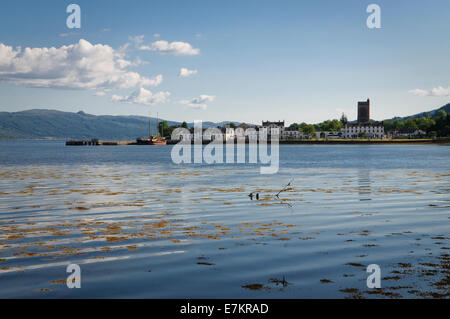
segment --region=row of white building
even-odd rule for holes
[[[334,139],[339,138],[348,139],[352,139],[364,137],[369,139],[374,138],[381,139],[385,137],[383,122],[376,122],[370,121],[370,100],[368,99],[365,101],[359,101],[357,105],[358,118],[356,123],[346,123],[339,132],[319,131],[315,132],[312,137],[294,128],[285,127],[285,121],[270,122],[272,121],[263,121],[261,126],[250,126],[244,123],[233,130],[229,124],[219,128],[203,130],[197,134],[202,136],[195,136],[194,129],[184,131],[184,133],[179,135],[179,139],[187,139],[192,140],[196,138],[201,138],[204,140],[212,140],[220,137],[227,141],[233,139],[237,138],[240,133],[245,132],[246,139],[254,139],[269,138],[274,134],[278,135],[280,140],[292,140],[316,138]],[[236,129],[242,129],[241,131]]]
[[[286,127],[284,121],[272,122],[264,121],[261,126],[256,125],[252,126],[246,124],[242,124],[232,129],[229,124],[223,127],[203,129],[200,131],[196,131],[192,128],[188,130],[184,130],[174,139],[192,140],[196,139],[209,140],[213,140],[220,138],[226,141],[235,139],[244,135],[246,139],[253,140],[259,140],[263,138],[270,139],[272,135],[278,135],[280,140],[295,140],[316,138],[335,139],[351,139],[364,137],[367,138],[384,138],[384,127],[382,123],[365,123],[353,124],[349,123],[343,126],[341,130],[337,132],[325,131],[316,131],[312,136],[304,133],[294,128]]]

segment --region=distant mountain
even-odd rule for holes
[[[428,112],[423,112],[415,114],[410,116],[402,117],[395,117],[388,120],[399,120],[401,121],[406,120],[412,118],[429,117],[427,116],[434,117],[436,113],[440,110],[443,110],[447,112],[448,113],[450,113],[450,103],[448,103],[448,104]]]
[[[157,118],[138,116],[115,116],[105,115],[99,116],[88,114],[82,111],[76,113],[42,109],[34,109],[20,112],[0,112],[0,139],[83,139],[98,138],[104,140],[133,140],[139,137],[148,136],[148,127],[149,119],[152,134],[156,133]],[[216,123],[212,122],[203,122],[203,127],[211,127],[222,126],[225,122]],[[181,125],[181,122],[171,121],[167,121],[169,125]],[[188,123],[188,126],[192,127],[194,123]]]

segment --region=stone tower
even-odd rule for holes
[[[358,120],[357,118],[358,124],[366,123],[369,123],[370,119],[370,101],[368,98],[367,101],[359,101],[358,104]]]

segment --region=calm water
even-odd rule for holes
[[[0,142],[0,298],[22,297],[37,298],[91,298],[95,297],[170,298],[220,297],[227,298],[386,298],[449,297],[450,201],[450,147],[431,145],[280,146],[280,172],[275,175],[259,175],[259,165],[173,165],[170,158],[170,146],[65,147],[63,142]],[[82,289],[67,289],[66,266],[71,263],[80,264],[82,271]],[[382,290],[367,289],[368,264],[379,264],[382,274]],[[252,192],[260,193],[259,201],[246,196]],[[274,197],[291,180],[291,187]]]

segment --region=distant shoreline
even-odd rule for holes
[[[278,142],[280,144],[304,144],[309,145],[307,144],[318,145],[351,145],[362,144],[366,145],[371,144],[369,145],[384,144],[435,144],[440,143],[431,139],[423,140],[416,140],[410,139],[412,140],[321,140],[299,141],[291,141],[287,140]]]
[[[450,139],[435,140],[431,139],[409,139],[387,140],[364,140],[360,139],[348,140],[317,140],[280,140],[279,143],[281,145],[376,145],[401,144],[405,145],[409,144],[428,145],[450,145]],[[139,145],[134,141],[99,141],[98,146],[107,146],[130,145]],[[179,143],[180,141],[171,140],[167,140],[167,145],[174,145]],[[207,145],[211,143],[210,141],[203,141],[202,145]],[[85,146],[81,145],[74,144],[69,146]],[[271,144],[269,139],[266,144]],[[245,144],[250,144],[247,140]],[[223,144],[226,145],[225,141]],[[194,143],[190,144],[193,145]]]
[[[376,145],[401,144],[405,145],[409,144],[436,145],[446,145],[450,146],[450,138],[443,138],[441,139],[408,139],[386,140],[363,140],[361,139],[345,140],[340,139],[336,140],[331,139],[327,140],[320,139],[318,140],[280,140],[279,145]],[[100,142],[100,146],[129,145],[137,145],[135,141],[123,140],[104,140]],[[51,141],[66,142],[66,139],[0,139],[0,142],[4,141],[11,142],[21,142],[19,141],[36,142]],[[179,141],[167,140],[167,145],[176,145]],[[209,141],[204,141],[202,145],[206,145],[210,143]],[[266,142],[270,145],[270,139]]]

